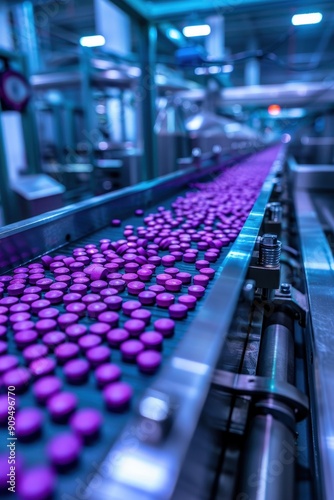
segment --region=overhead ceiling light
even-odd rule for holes
[[[314,12],[316,13],[311,13],[297,14],[292,17],[292,21],[291,21],[294,26],[307,25],[312,24],[316,24],[321,22],[323,15],[319,12]]]
[[[278,116],[281,112],[281,107],[277,104],[271,104],[268,108],[268,113],[272,116]]]
[[[208,72],[211,74],[217,74],[221,72],[221,67],[219,66],[211,66],[208,68]]]
[[[167,35],[170,39],[177,40],[181,40],[182,36],[179,30],[178,30],[174,28],[171,28],[167,30]]]
[[[205,25],[197,25],[187,26],[183,28],[183,35],[187,37],[195,37],[206,36],[210,34],[211,33],[211,29],[209,25],[207,24],[203,24]]]
[[[203,67],[196,67],[194,71],[196,75],[202,75],[207,74],[207,68]]]
[[[231,73],[233,70],[233,65],[227,64],[225,65],[223,65],[221,69],[223,73]]]
[[[94,35],[90,36],[85,36],[80,38],[80,45],[84,47],[94,47],[103,46],[105,43],[105,38],[101,35]]]

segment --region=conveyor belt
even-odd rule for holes
[[[56,498],[73,498],[73,492],[82,492],[91,478],[91,473],[96,469],[101,458],[105,456],[129,418],[131,411],[120,414],[106,412],[100,389],[96,385],[93,373],[91,372],[87,383],[75,387],[66,382],[61,367],[57,366],[56,375],[64,381],[63,390],[75,391],[79,399],[79,407],[93,406],[104,414],[105,420],[101,433],[98,439],[88,447],[83,448],[78,466],[58,474]],[[43,408],[44,416],[43,435],[33,442],[17,444],[17,453],[22,456],[25,466],[32,467],[43,464],[45,460],[44,455],[45,445],[52,436],[70,427],[66,425],[53,423],[48,415],[47,410]],[[159,373],[153,376],[140,373],[136,365],[122,362],[119,350],[113,348],[111,361],[122,368],[122,380],[129,383],[134,390],[134,397],[131,404],[132,410],[136,407],[146,387],[150,385],[155,377],[159,377]],[[128,224],[136,226],[140,219],[136,217],[130,217],[122,222],[122,227],[118,228],[107,226],[75,242],[61,248],[61,254],[66,255],[71,255],[74,248],[90,243],[97,243],[103,238],[108,238],[114,241],[123,237],[124,226]],[[170,357],[185,334],[198,312],[201,302],[199,302],[196,309],[188,312],[187,320],[177,321],[175,335],[171,338],[165,339],[163,349],[163,364]],[[19,396],[20,408],[36,405],[30,390]],[[156,305],[149,308],[152,314],[151,326],[157,318],[168,317],[168,310],[160,308]],[[219,258],[216,263],[212,263],[211,267],[217,271],[217,277],[220,273],[221,266],[231,247],[231,243],[223,249]],[[8,337],[8,352],[17,355],[22,361],[22,353],[17,348],[13,340],[12,332],[9,328]],[[182,261],[175,264],[182,272],[194,273],[194,265]],[[7,439],[7,429],[0,428],[0,439],[2,443]],[[175,196],[163,201],[164,207],[169,208],[174,200]],[[88,326],[94,321],[86,317],[79,322]],[[136,299],[125,291],[119,294],[125,299]],[[128,318],[124,314],[120,314],[120,328]],[[206,294],[209,295],[215,280],[209,282]],[[162,202],[155,206],[151,206],[149,211],[154,212]],[[65,312],[64,305],[56,306],[61,312]],[[163,266],[159,266],[156,274],[163,271]],[[203,258],[204,251],[199,253],[197,258]],[[158,254],[161,256],[168,253],[167,250]],[[184,290],[175,294],[177,296],[185,292]],[[51,256],[60,252],[52,252]],[[46,275],[51,276],[49,270]],[[183,195],[182,190],[178,195]],[[62,496],[66,493],[70,496]],[[267,165],[268,169],[271,163]]]

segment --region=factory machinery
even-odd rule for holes
[[[19,498],[94,499],[258,499],[333,498],[333,354],[332,349],[334,264],[332,250],[332,198],[320,192],[313,193],[303,186],[293,192],[286,165],[284,148],[280,143],[246,157],[223,162],[217,155],[166,176],[2,228],[0,235],[1,293],[1,442],[7,442],[7,385],[16,387],[16,479]],[[7,451],[1,451],[0,485],[6,494]],[[62,358],[71,345],[74,352]]]

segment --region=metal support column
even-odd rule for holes
[[[10,190],[6,156],[5,149],[3,141],[2,126],[1,114],[2,112],[0,103],[0,205],[2,207],[4,222],[6,224],[12,223],[16,220],[15,213],[15,205],[12,191]]]
[[[155,72],[157,34],[156,27],[147,23],[139,23],[139,28],[141,72],[141,75],[136,96],[141,102],[142,144],[143,142],[143,163],[142,180],[154,179],[157,175],[157,139],[154,130],[154,126],[156,115],[156,95]]]

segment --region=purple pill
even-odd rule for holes
[[[148,350],[143,352],[138,355],[136,360],[139,370],[144,373],[151,374],[155,372],[159,367],[162,361],[162,357],[160,353],[155,350]]]
[[[25,287],[26,286],[22,283],[13,283],[15,284],[10,284],[7,288],[7,292],[9,296],[19,296],[23,295]]]
[[[82,295],[78,293],[76,293],[72,292],[74,293],[69,293],[64,295],[63,297],[63,301],[65,305],[67,305],[71,303],[80,301],[82,297]]]
[[[95,367],[102,364],[107,363],[110,359],[111,353],[110,349],[106,346],[98,346],[93,348],[86,351],[86,355],[87,359],[92,367]]]
[[[33,361],[41,358],[47,355],[48,353],[48,347],[44,345],[40,344],[36,344],[38,345],[31,345],[27,347],[23,350],[23,358],[24,356],[26,362],[29,364]]]
[[[4,355],[7,352],[8,346],[7,342],[0,340],[0,356]]]
[[[143,282],[139,281],[131,281],[127,286],[128,293],[132,295],[140,295],[138,294],[145,290],[145,285]]]
[[[85,325],[79,324],[74,324],[69,326],[68,326],[65,331],[65,332],[69,339],[75,341],[81,337],[87,332],[87,328]]]
[[[32,330],[22,330],[24,331],[20,331],[14,335],[14,338],[15,342],[19,349],[23,349],[23,348],[35,343],[36,342],[38,338],[38,334],[36,331]]]
[[[122,356],[123,361],[130,362],[134,362],[139,353],[143,351],[144,349],[144,345],[141,341],[132,339],[126,341],[121,344],[120,348]]]
[[[16,356],[9,354],[7,355],[1,356],[0,361],[0,374],[3,374],[17,367],[19,363],[19,360]]]
[[[146,350],[147,349],[151,349],[160,351],[162,347],[163,341],[163,336],[161,333],[153,331],[148,331],[140,335],[139,339],[144,345]]]
[[[48,410],[52,418],[56,421],[63,421],[67,419],[73,412],[76,408],[78,403],[77,397],[75,394],[68,392],[62,392],[54,395],[48,400],[47,405]]]
[[[138,298],[142,305],[154,305],[156,300],[156,293],[151,291],[142,291],[138,296]]]
[[[92,334],[89,334],[79,338],[78,343],[78,344],[82,351],[87,351],[87,350],[97,346],[102,342],[102,338],[100,336]]]
[[[42,309],[38,314],[39,319],[54,319],[58,317],[59,315],[59,311],[55,308],[49,307],[51,308]]]
[[[199,285],[192,285],[188,287],[188,294],[193,295],[197,298],[201,298],[204,294],[205,293],[205,289],[203,286]]]
[[[84,317],[86,313],[86,309],[87,309],[85,304],[81,302],[75,302],[68,304],[66,307],[66,311],[69,313],[75,314],[79,316],[80,317]]]
[[[183,256],[183,261],[187,263],[194,263],[196,260],[196,255],[192,253],[185,253]]]
[[[69,466],[75,463],[79,458],[82,447],[82,441],[80,437],[75,434],[69,433],[63,433],[59,434],[50,440],[47,446],[47,454],[52,464],[56,467],[64,468]]]
[[[171,279],[171,277],[170,275],[166,273],[163,273],[156,276],[156,281],[158,285],[160,285],[164,286],[166,282],[166,281]],[[150,287],[150,290],[152,290],[152,287]],[[155,291],[154,289],[153,291]]]
[[[19,304],[14,304],[14,305],[10,307],[10,313],[13,313],[11,314],[26,312],[30,310],[30,308],[29,304],[25,303],[17,303]],[[3,312],[1,312],[1,308],[7,309],[2,306],[0,306],[0,314],[6,314]]]
[[[213,278],[215,274],[215,270],[209,267],[205,267],[200,269],[200,273],[206,276],[210,279],[214,279]]]
[[[51,304],[60,304],[62,301],[63,295],[64,295],[62,291],[58,290],[51,290],[45,293],[45,299],[47,299],[50,303]]]
[[[181,303],[177,304],[170,305],[168,309],[170,317],[174,319],[183,319],[188,316],[187,315],[188,311],[188,307],[186,306]]]
[[[106,386],[103,392],[103,396],[107,406],[109,410],[118,412],[126,410],[128,407],[133,394],[133,391],[130,385],[124,382],[116,382]]]
[[[129,301],[123,302],[122,307],[123,313],[127,315],[127,316],[131,316],[131,313],[135,310],[141,308],[141,304],[139,301],[131,300]]]
[[[195,308],[197,301],[196,297],[192,295],[188,295],[186,294],[184,295],[183,295],[178,298],[178,302],[186,306],[190,310]]]
[[[67,342],[67,343],[60,344],[60,345],[56,347],[54,352],[59,363],[62,364],[71,359],[75,358],[79,353],[79,349],[78,345],[71,342]]]
[[[174,292],[177,292],[181,290],[182,286],[182,281],[178,279],[170,279],[165,282],[165,286],[166,290]]]
[[[52,303],[48,300],[44,299],[41,299],[36,301],[31,304],[31,308],[32,312],[36,314],[43,309],[48,308],[51,304]]]
[[[165,287],[162,285],[156,284],[158,285],[154,285],[150,286],[148,290],[154,292],[156,294],[161,293],[165,291]]]
[[[90,367],[88,361],[84,359],[74,359],[67,362],[64,367],[64,373],[66,378],[69,383],[76,384],[80,384],[86,382],[88,378],[89,372]]]
[[[147,326],[150,322],[151,318],[151,312],[146,309],[137,309],[131,313],[131,318],[133,319],[142,320]]]
[[[24,408],[16,415],[16,434],[18,438],[23,440],[35,438],[38,436],[41,431],[43,423],[43,413],[37,408]]]
[[[106,281],[101,280],[91,281],[90,287],[93,293],[98,293],[104,289],[107,288],[108,285]]]
[[[60,315],[58,318],[58,323],[59,327],[63,330],[66,330],[67,327],[75,323],[79,320],[79,316],[77,314],[71,313],[67,313]]]
[[[95,371],[95,376],[99,387],[103,387],[114,382],[118,381],[120,378],[122,373],[120,368],[116,365],[115,364],[107,363],[108,364],[103,364],[97,367]]]
[[[1,299],[0,300],[0,305],[7,307],[9,307],[19,302],[19,299],[16,297],[5,297]]]
[[[104,338],[107,333],[111,328],[110,324],[101,322],[97,322],[95,323],[89,327],[89,332],[92,334],[97,335],[103,338]],[[104,314],[106,313],[101,313]]]
[[[44,335],[42,340],[44,344],[48,346],[51,351],[56,347],[62,343],[66,341],[66,336],[64,333],[57,331],[52,331],[50,332],[49,332]]]
[[[97,294],[96,294],[90,293],[92,294],[87,294],[82,297],[82,302],[87,306],[92,303],[100,301],[100,296]]]
[[[70,425],[73,431],[80,436],[83,440],[87,440],[97,436],[102,424],[102,416],[100,412],[92,408],[84,408],[79,410],[71,417],[70,421]]]
[[[122,305],[123,300],[121,297],[117,296],[106,296],[108,297],[104,298],[104,303],[107,304],[108,309],[113,310],[111,311],[120,310]]]
[[[56,479],[54,471],[50,468],[46,466],[39,466],[24,472],[18,483],[18,493],[21,500],[47,500],[52,496],[56,483]]]
[[[16,393],[22,393],[28,389],[29,384],[31,376],[29,370],[23,367],[19,367],[8,371],[3,375],[2,381],[5,387],[15,386]]]
[[[45,291],[49,290],[50,286],[53,284],[53,280],[49,278],[43,278],[36,281],[36,285],[40,287],[43,291]]]
[[[92,318],[98,318],[101,314],[102,313],[106,311],[108,307],[104,302],[95,302],[93,303],[88,305],[87,308],[87,312],[89,317]],[[113,314],[117,314],[115,313],[110,313]]]
[[[171,319],[167,318],[163,318],[156,320],[154,323],[154,330],[159,332],[165,337],[169,337],[173,335],[174,333],[175,326],[175,322]]]
[[[33,386],[33,393],[38,403],[45,404],[51,397],[60,392],[62,387],[62,383],[60,379],[54,376],[47,376],[38,380]]]
[[[49,375],[53,373],[56,366],[56,363],[54,359],[50,358],[40,358],[31,362],[29,366],[30,371],[34,377],[42,377],[46,375]]]
[[[208,285],[210,278],[207,276],[203,274],[197,274],[199,275],[194,275],[193,279],[194,285],[200,285],[204,287],[205,287]]]
[[[111,327],[115,327],[118,325],[119,319],[119,314],[117,314],[116,312],[108,311],[107,311],[100,314],[99,313],[98,319],[100,322],[109,324]]]
[[[117,348],[125,341],[129,339],[130,335],[130,334],[127,330],[120,328],[115,328],[117,329],[110,330],[107,334],[106,336],[108,344],[112,347]]]
[[[176,261],[175,256],[171,255],[164,255],[161,260],[161,264],[166,267],[174,267],[174,265]]]
[[[190,284],[191,282],[192,276],[190,273],[182,272],[181,272],[176,275],[176,279],[178,279],[184,284]]]
[[[156,298],[156,302],[159,307],[163,307],[166,308],[173,304],[175,300],[175,296],[169,293],[159,293]]]
[[[62,282],[55,282],[57,283],[53,283],[50,287],[50,291],[55,290],[64,292],[68,287],[68,285],[66,283]]]
[[[56,329],[57,325],[57,322],[53,319],[42,319],[38,321],[37,321],[35,325],[35,327],[38,333],[42,335],[43,335],[51,331]]]
[[[69,289],[71,293],[75,293],[76,295],[80,295],[80,297],[81,297],[87,293],[87,291],[88,287],[85,284],[75,283]],[[78,300],[80,300],[79,298]]]
[[[145,329],[146,324],[143,320],[137,319],[130,319],[124,323],[124,329],[126,329],[129,333],[131,337],[136,337],[140,335]]]
[[[35,325],[36,324],[32,321],[28,320],[29,321],[21,321],[13,324],[12,327],[15,333],[22,331],[34,329]]]

